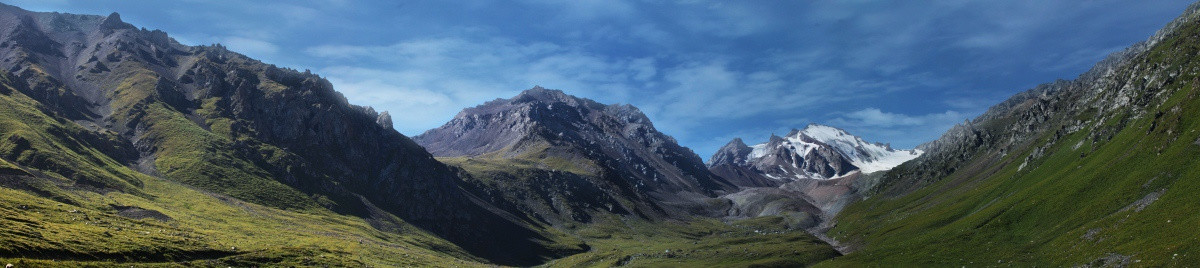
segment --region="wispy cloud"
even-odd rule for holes
[[[936,124],[948,122],[960,122],[964,119],[966,115],[953,111],[947,111],[940,113],[935,113],[915,116],[895,113],[884,112],[877,108],[869,108],[845,114],[830,121],[840,125],[866,127],[881,127],[888,128],[897,127],[928,126],[932,124]]]
[[[767,17],[761,16],[762,12],[758,12],[754,9],[759,7],[735,1],[687,1],[681,3],[676,12],[680,13],[678,23],[693,32],[704,34],[709,34],[722,37],[738,37],[761,32],[769,29]]]

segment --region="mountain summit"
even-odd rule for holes
[[[617,175],[631,187],[644,191],[712,193],[729,189],[730,185],[720,178],[708,172],[700,158],[689,149],[681,146],[671,137],[657,131],[648,118],[632,105],[604,105],[592,100],[574,97],[557,90],[534,87],[510,99],[499,99],[462,111],[447,124],[414,137],[415,141],[424,146],[434,155],[443,157],[492,155],[503,158],[513,158],[536,153],[541,159],[556,158],[570,161],[567,168]]]
[[[413,138],[438,157],[466,157],[473,161],[506,161],[510,164],[534,163],[530,168],[569,173],[573,176],[583,176],[580,182],[595,191],[604,192],[614,200],[632,200],[632,206],[620,205],[623,202],[596,204],[618,210],[647,215],[677,214],[662,206],[668,200],[673,202],[707,196],[711,197],[733,189],[732,184],[708,171],[700,157],[687,148],[678,145],[676,140],[656,130],[648,118],[635,107],[628,105],[605,105],[591,100],[568,95],[559,90],[533,87],[509,99],[498,99],[464,110],[448,123]]]

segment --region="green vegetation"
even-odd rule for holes
[[[838,252],[825,243],[801,230],[788,229],[784,218],[771,216],[727,223],[712,219],[696,219],[686,223],[674,222],[650,222],[609,217],[594,223],[577,228],[574,232],[592,246],[591,251],[548,262],[545,267],[607,267],[625,265],[636,267],[755,267],[804,266],[838,256]]]
[[[13,77],[6,73],[0,75],[0,115],[0,157],[6,158],[5,165],[10,166],[14,164],[35,167],[42,176],[57,183],[68,183],[82,187],[97,187],[115,189],[137,194],[140,183],[130,171],[98,149],[106,148],[111,150],[119,145],[112,133],[102,132],[91,132],[73,123],[47,115],[43,106],[21,93],[16,86],[24,86],[13,82]],[[9,187],[28,187],[32,190],[56,197],[56,200],[70,203],[75,202],[60,191],[47,186],[42,182],[32,182],[18,181]]]
[[[290,212],[198,192],[175,182],[147,178],[145,191],[158,197],[150,199],[114,192],[102,195],[88,192],[77,193],[87,207],[59,203],[20,191],[0,188],[0,222],[6,229],[0,233],[0,262],[24,264],[39,266],[109,265],[119,263],[157,266],[174,262],[206,266],[246,266],[267,263],[286,265],[318,266],[325,264],[336,266],[409,266],[472,265],[473,259],[449,243],[408,227],[402,232],[383,232],[375,229],[362,219],[330,213]],[[135,207],[161,213],[170,218],[165,221],[153,218],[136,219],[124,217],[115,207]]]
[[[547,170],[555,172],[560,171],[585,176],[598,176],[600,168],[589,159],[569,159],[552,152],[550,145],[543,142],[533,146],[528,146],[521,152],[511,155],[511,148],[502,149],[475,157],[443,157],[437,159],[444,163],[465,168],[469,172],[479,174],[492,174],[499,173],[516,174],[532,170]]]
[[[0,174],[8,177],[0,181],[1,186],[24,189],[61,202],[76,204],[76,200],[55,185],[64,185],[76,187],[96,187],[121,190],[131,193],[140,194],[137,188],[140,182],[113,160],[97,150],[97,148],[113,147],[113,137],[108,133],[96,133],[87,131],[77,125],[45,115],[45,107],[19,92],[27,87],[23,84],[14,82],[14,77],[7,73],[0,73],[0,139],[0,157],[8,159],[0,161]],[[37,166],[37,173],[44,179],[36,180],[13,180],[13,176],[30,175],[30,169],[23,168],[18,165]]]
[[[113,133],[90,131],[75,123],[56,117],[39,103],[21,93],[22,84],[5,73],[0,76],[0,164],[0,227],[0,263],[13,263],[23,267],[111,266],[117,263],[138,266],[252,266],[267,263],[288,266],[474,266],[483,265],[456,246],[391,217],[394,231],[380,231],[362,218],[338,214],[312,205],[279,205],[309,203],[308,198],[274,181],[264,172],[232,155],[228,138],[209,133],[169,107],[143,99],[154,97],[137,91],[153,89],[150,77],[134,76],[120,92],[140,110],[130,110],[128,114],[147,117],[149,135],[157,142],[158,166],[170,181],[145,175],[113,159],[125,155],[129,145],[121,145]],[[193,183],[225,194],[207,192],[179,182]],[[205,182],[201,176],[218,180]]]
[[[645,220],[630,216],[611,213],[599,206],[589,207],[585,204],[616,202],[632,208],[632,201],[623,199],[612,200],[600,198],[572,181],[586,180],[591,174],[550,170],[533,159],[493,157],[474,157],[438,158],[444,162],[461,168],[469,173],[468,182],[478,184],[478,188],[494,191],[500,196],[490,202],[501,204],[512,204],[532,218],[545,218],[554,215],[564,218],[552,224],[539,227],[560,237],[577,237],[591,248],[586,252],[551,261],[542,266],[551,267],[606,267],[622,265],[637,267],[683,267],[706,266],[727,267],[770,266],[801,266],[808,265],[840,255],[832,247],[802,230],[790,228],[786,218],[774,216],[727,223],[716,219],[696,218],[686,222]],[[569,245],[580,241],[570,240],[558,244]],[[580,221],[580,213],[586,214],[585,221]]]
[[[224,120],[212,120],[220,134],[213,133],[187,119],[185,115],[173,109],[158,99],[156,87],[158,79],[153,73],[140,67],[139,63],[123,61],[122,65],[137,65],[117,67],[121,70],[133,69],[117,87],[112,96],[114,107],[122,107],[128,110],[118,110],[115,114],[125,116],[124,120],[139,120],[148,124],[146,138],[154,141],[157,149],[155,165],[165,177],[207,190],[225,194],[250,202],[287,209],[307,209],[317,207],[317,204],[300,192],[271,178],[269,173],[239,155],[232,145],[231,132],[221,124]],[[215,102],[209,99],[205,104]]]
[[[544,229],[551,225],[556,225],[565,222],[589,222],[592,215],[636,206],[630,196],[626,196],[613,192],[616,187],[606,183],[598,174],[598,169],[588,160],[573,161],[548,153],[548,146],[542,145],[511,158],[505,158],[503,151],[494,152],[476,157],[437,158],[443,163],[460,168],[466,173],[461,175],[468,185],[468,189],[497,206],[513,212],[519,211],[529,218],[536,219],[534,223]]]
[[[1066,266],[1085,264],[1098,265],[1175,266],[1200,263],[1200,215],[1194,212],[1200,200],[1200,146],[1194,143],[1200,136],[1200,106],[1196,56],[1200,48],[1195,41],[1200,25],[1193,23],[1152,49],[1146,58],[1137,58],[1123,71],[1136,73],[1128,77],[1157,76],[1162,87],[1144,79],[1127,82],[1144,89],[1131,97],[1146,104],[1139,116],[1120,110],[1099,114],[1090,109],[1080,113],[1087,119],[1103,118],[1103,123],[1089,124],[1083,129],[1054,139],[1055,130],[1065,129],[1071,120],[1063,120],[1019,151],[1012,151],[995,163],[979,158],[938,182],[898,198],[872,198],[852,205],[843,211],[830,235],[844,243],[863,246],[861,251],[820,264],[824,266],[862,266],[868,264]],[[1096,139],[1094,134],[1123,126],[1110,140]],[[1022,168],[1022,162],[1041,148],[1045,151]],[[1140,68],[1136,66],[1162,66],[1162,70]]]

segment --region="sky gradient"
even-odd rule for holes
[[[1145,39],[1182,12],[1191,1],[1169,0],[1129,1],[1092,0],[988,1],[714,1],[587,0],[571,1],[346,1],[342,0],[274,1],[86,1],[32,0],[3,2],[30,10],[105,15],[115,11],[134,26],[164,30],[181,43],[192,45],[219,43],[263,62],[314,72],[328,79],[353,103],[391,112],[397,130],[411,137],[449,121],[458,111],[538,85],[606,103],[630,103],[642,109],[659,129],[706,158],[735,136],[753,144],[811,123],[833,125],[872,141],[889,143],[898,148],[909,148],[934,139],[955,124],[974,117],[1013,94],[1056,79],[1073,79],[1110,53]]]

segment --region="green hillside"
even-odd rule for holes
[[[850,206],[837,217],[838,223],[828,234],[859,251],[825,263],[821,266],[861,266],[866,264],[1040,266],[1110,265],[1173,266],[1200,263],[1200,215],[1194,213],[1200,202],[1200,106],[1200,75],[1200,23],[1185,15],[1183,24],[1144,52],[1133,54],[1109,74],[1053,85],[1048,97],[1023,99],[1007,110],[998,108],[973,123],[984,143],[962,153],[967,159],[944,177],[921,176],[927,163],[908,163],[887,174],[889,180],[876,196]],[[1030,129],[1042,129],[1024,135],[1014,134],[1021,124],[1037,124]],[[998,146],[1008,136],[1023,140],[1010,147]],[[904,191],[925,182],[929,183],[908,193]],[[1028,115],[1043,113],[1044,118]]]
[[[262,264],[336,266],[481,265],[454,245],[407,225],[396,225],[400,232],[381,232],[361,218],[337,214],[317,207],[299,211],[284,210],[242,201],[225,195],[208,193],[176,182],[144,175],[120,164],[102,150],[120,153],[111,134],[90,131],[73,122],[46,113],[47,109],[17,90],[27,86],[3,72],[0,76],[0,133],[4,134],[0,149],[0,227],[0,262],[17,264],[21,267],[109,265],[115,263],[156,266],[178,263],[205,266],[242,266]]]

